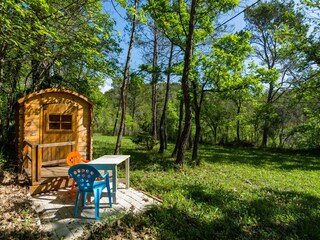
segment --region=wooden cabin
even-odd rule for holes
[[[87,98],[75,92],[69,90],[56,88],[51,88],[32,93],[18,100],[16,115],[16,137],[18,158],[20,161],[22,169],[25,170],[30,177],[31,183],[30,190],[31,194],[48,191],[68,186],[70,181],[67,175],[66,157],[70,151],[79,151],[85,159],[92,160],[92,113],[93,103]]]

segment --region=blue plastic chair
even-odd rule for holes
[[[76,200],[74,212],[74,218],[76,218],[77,214],[79,198],[82,192],[82,206],[84,207],[86,204],[87,193],[92,192],[94,196],[95,212],[95,218],[99,220],[99,212],[100,200],[102,191],[105,187],[107,188],[110,206],[111,209],[112,207],[111,195],[109,177],[109,173],[107,172],[102,176],[99,171],[94,167],[88,164],[77,164],[69,168],[68,175],[73,178],[76,182],[78,186],[78,190]],[[106,178],[100,181],[96,180],[98,178]]]

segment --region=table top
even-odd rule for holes
[[[89,162],[89,164],[98,165],[108,164],[112,164],[117,165],[126,160],[131,157],[129,156],[131,155],[106,155],[102,156]]]

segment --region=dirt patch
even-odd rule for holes
[[[28,190],[28,182],[25,175],[20,175],[9,169],[5,170],[0,170],[0,235],[0,239],[46,239],[47,235],[41,231],[39,219],[37,214],[34,209],[31,201],[31,197]]]

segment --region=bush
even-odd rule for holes
[[[155,145],[157,144],[155,139],[149,134],[150,124],[146,122],[143,122],[140,126],[141,131],[135,136],[132,138],[130,139],[136,144],[144,147],[148,150],[152,150]]]
[[[5,158],[1,150],[0,151],[0,168],[1,170],[6,162]]]

